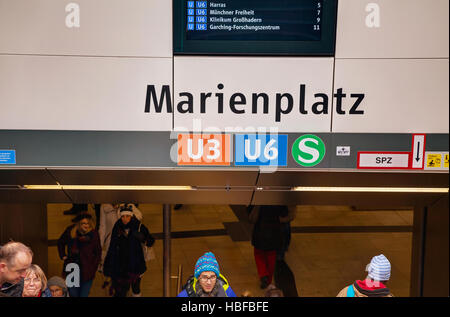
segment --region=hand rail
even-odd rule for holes
[[[182,266],[180,263],[178,267],[178,272],[177,276],[171,276],[171,279],[176,279],[177,281],[177,296],[181,291],[182,284],[181,286],[182,280]]]

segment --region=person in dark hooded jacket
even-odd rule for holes
[[[272,280],[275,268],[277,251],[281,249],[283,240],[282,226],[280,222],[280,217],[286,217],[288,214],[288,206],[254,206],[249,216],[250,222],[254,223],[252,235],[252,244],[254,247],[254,256],[257,269],[261,284],[260,287],[263,289],[273,282]]]
[[[107,254],[104,262],[103,271],[104,275],[112,279],[111,291],[115,297],[126,297],[127,293],[131,286],[133,298],[141,296],[140,287],[141,277],[147,269],[144,256],[143,248],[143,244],[150,248],[153,245],[155,240],[146,227],[135,217],[132,209],[125,206],[120,209],[120,218],[114,225],[111,235],[111,240]]]

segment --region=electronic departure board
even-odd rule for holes
[[[198,1],[184,0],[174,0],[174,54],[208,54],[253,55],[292,55],[329,56],[334,55],[337,0],[202,0]]]

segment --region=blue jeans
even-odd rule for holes
[[[70,287],[68,288],[70,296],[71,297],[88,297],[89,295],[90,290],[93,283],[93,280],[89,280],[91,281],[84,281],[86,282],[81,281],[80,283],[80,287]]]

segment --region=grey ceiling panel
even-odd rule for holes
[[[286,186],[290,187],[299,186],[305,186],[350,187],[354,186],[385,187],[449,187],[449,182],[448,173],[421,173],[406,172],[402,173],[376,172],[341,172],[319,171],[281,171],[274,173],[261,173],[259,177],[257,186]]]
[[[0,202],[3,203],[71,203],[70,198],[61,190],[12,190],[0,189]]]
[[[48,169],[51,173],[58,181],[61,185],[74,185],[78,184],[89,185],[178,185],[201,186],[218,186],[222,187],[229,186],[254,186],[256,182],[258,174],[258,170],[248,171],[243,171],[203,170],[178,170],[174,169],[160,170],[70,170]]]
[[[349,193],[327,192],[304,192],[282,191],[259,191],[255,193],[252,205],[333,205],[352,206],[367,207],[383,209],[385,208],[408,207],[412,208],[416,205],[428,205],[446,194],[388,193]]]
[[[56,183],[54,178],[44,169],[6,169],[0,168],[0,185],[30,185],[34,184],[47,185],[55,185]]]
[[[412,206],[437,198],[439,194],[396,194],[316,192],[294,192],[289,189],[295,186],[327,186],[347,187],[351,186],[396,187],[448,187],[448,173],[374,172],[306,171],[280,170],[274,173],[260,173],[256,170],[222,170],[218,169],[198,170],[175,169],[157,170],[107,170],[27,169],[0,169],[0,202],[31,202],[64,203],[72,202],[87,203],[119,202],[128,201],[143,203],[198,204],[313,204],[337,204],[386,208]],[[33,184],[56,184],[56,180],[63,185],[190,185],[197,190],[183,191],[129,191],[117,190],[113,191],[97,190],[22,190],[16,185]],[[260,186],[265,190],[255,190]]]
[[[88,191],[84,190],[70,190],[66,192],[72,198],[74,202],[81,203],[109,203],[134,202],[139,203],[184,204],[232,204],[247,205],[250,203],[253,191],[247,190],[235,190],[231,191],[221,190],[204,190],[182,191],[131,191],[117,190],[113,191],[97,190]]]

